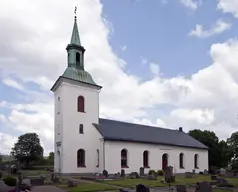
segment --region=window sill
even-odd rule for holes
[[[95,166],[98,167],[99,167],[99,165]]]
[[[180,169],[186,169],[184,167],[180,167]]]
[[[84,165],[80,166],[77,167],[79,168],[86,168],[86,166]]]
[[[199,169],[199,167],[195,167],[195,169]]]
[[[87,113],[84,111],[78,111],[76,112],[83,113]]]
[[[143,168],[151,168],[148,166],[143,166]]]
[[[121,166],[121,168],[130,168],[127,166]]]

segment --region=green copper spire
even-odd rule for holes
[[[90,74],[86,71],[84,69],[84,54],[85,50],[80,41],[77,23],[77,19],[76,16],[75,17],[73,30],[70,43],[66,48],[68,55],[68,66],[64,73],[63,72],[63,77],[74,80],[82,82],[89,84],[98,86],[93,80],[93,79]],[[75,14],[77,13],[76,12],[77,8],[75,6]]]
[[[74,24],[73,29],[72,35],[71,38],[71,42],[70,43],[72,44],[81,45],[79,34],[78,30],[77,21],[77,17],[75,16]]]

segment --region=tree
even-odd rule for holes
[[[43,158],[43,148],[40,144],[40,140],[37,134],[35,133],[28,133],[18,137],[18,141],[14,145],[11,152],[14,157],[21,162],[27,163],[26,164],[27,167],[30,161],[35,161],[39,159]]]
[[[49,160],[54,160],[54,152],[50,152],[49,155],[48,159],[49,157]]]
[[[229,154],[233,157],[233,161],[237,161],[238,163],[238,131],[233,133],[232,133],[231,137],[227,139],[227,142],[230,148],[231,152],[231,154]]]
[[[204,131],[196,129],[195,130],[191,130],[188,134],[205,145],[209,148],[209,167],[227,167],[229,161],[231,160],[230,151],[229,147],[225,141],[220,141],[219,143],[219,140],[215,133],[213,131],[209,131],[205,130]]]
[[[220,167],[228,166],[228,164],[231,160],[233,155],[230,147],[227,142],[226,142],[222,140],[223,141],[220,141],[218,146],[220,151]]]
[[[2,163],[3,159],[1,153],[0,156],[0,165]]]
[[[51,166],[52,165],[54,164],[54,152],[51,152],[49,153],[48,162]]]

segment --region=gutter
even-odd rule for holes
[[[105,140],[103,138],[103,170],[105,170]]]

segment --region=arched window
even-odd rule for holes
[[[85,167],[85,151],[83,149],[79,149],[77,153],[77,163],[78,167]]]
[[[148,151],[144,151],[143,154],[143,167],[145,168],[149,168],[149,152]]]
[[[80,67],[80,55],[77,51],[76,56],[76,67]]]
[[[184,154],[182,153],[180,153],[179,158],[179,167],[183,169],[184,167]]]
[[[200,168],[198,166],[198,154],[195,154],[194,157],[194,168],[196,169]]]
[[[164,153],[166,154],[163,154],[162,159],[162,170],[164,170],[165,172],[165,170],[168,165],[168,156],[169,158],[168,154]]]
[[[85,112],[84,109],[84,97],[83,96],[79,96],[78,99],[78,112]]]
[[[80,124],[79,128],[79,132],[80,134],[84,134],[83,128],[83,124]]]
[[[97,166],[95,167],[99,167],[99,149],[97,149]]]
[[[121,167],[124,168],[128,168],[128,165],[127,162],[128,164],[127,159],[127,151],[128,150],[124,149],[122,150],[121,151]]]

